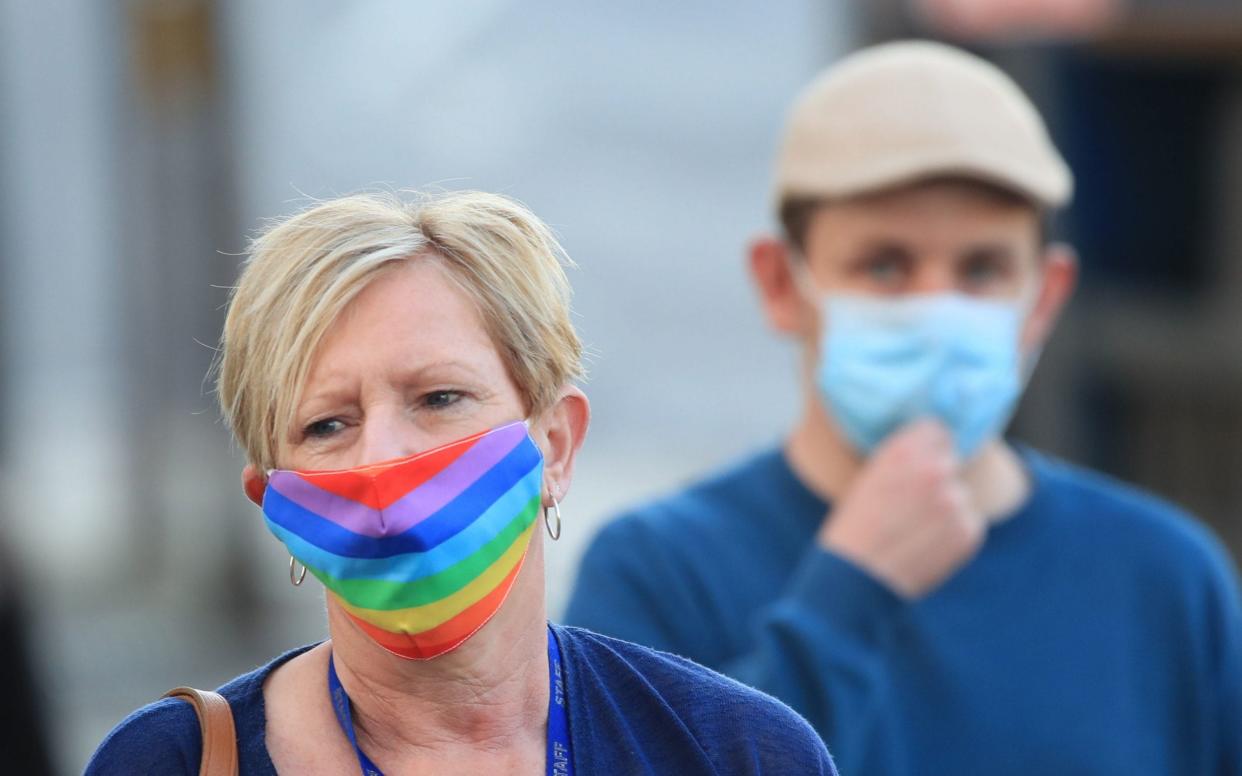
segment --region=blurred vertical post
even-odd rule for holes
[[[217,37],[216,4],[206,0],[133,0],[128,7],[131,88],[125,91],[132,103],[125,115],[126,173],[132,198],[123,216],[136,240],[124,248],[127,281],[123,288],[129,364],[127,387],[133,465],[141,487],[134,489],[135,511],[143,520],[137,547],[140,564],[193,586],[195,603],[235,606],[251,598],[245,554],[229,551],[238,534],[237,522],[228,519],[230,503],[237,503],[237,467],[221,454],[229,443],[217,419],[209,374],[229,286],[235,276],[242,236],[238,223],[226,100],[221,93],[221,44]]]
[[[99,596],[99,581],[122,573],[136,528],[130,516],[120,317],[121,273],[117,264],[117,133],[120,37],[113,8],[90,0],[50,0],[38,3],[0,3],[0,249],[0,373],[3,377],[0,455],[5,542],[13,553],[4,560],[4,606],[16,635],[5,634],[5,664],[19,666],[23,636],[33,635],[34,673],[44,679],[54,699],[65,682],[62,642],[48,636],[58,604],[76,593]],[[37,774],[42,766],[22,766],[14,750],[0,745],[6,767]],[[80,625],[91,618],[71,618],[73,640],[87,650],[93,646]],[[63,744],[64,712],[53,704],[47,719],[60,723],[52,732]],[[5,680],[15,704],[22,705],[22,680]],[[18,712],[31,727],[40,715],[29,705]],[[17,733],[36,739],[34,728],[17,728]]]
[[[117,265],[116,117],[118,35],[108,5],[76,0],[53,0],[37,3],[0,3],[0,116],[4,122],[0,160],[4,197],[0,236],[3,246],[2,293],[5,422],[1,428],[10,536],[41,586],[65,588],[110,574],[118,558],[124,558],[133,535],[126,479],[124,432],[124,392],[118,367],[122,357],[119,295],[123,276]]]

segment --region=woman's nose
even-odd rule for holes
[[[419,429],[403,412],[374,409],[367,414],[363,424],[360,448],[356,465],[365,465],[410,456],[426,448]]]

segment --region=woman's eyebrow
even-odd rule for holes
[[[464,372],[472,378],[479,379],[486,377],[477,368],[466,362],[456,359],[446,359],[403,369],[398,376],[405,382],[433,381],[447,373]]]
[[[401,384],[416,384],[440,382],[446,379],[464,378],[474,380],[486,380],[488,376],[467,362],[459,359],[444,359],[401,369],[390,377]],[[298,404],[295,414],[295,422],[300,425],[325,409],[349,403],[354,401],[357,388],[354,384],[336,380],[330,370],[319,382],[324,385],[317,390],[305,392]]]
[[[297,406],[294,413],[295,423],[299,424],[307,421],[310,417],[330,408],[335,408],[353,401],[353,392],[345,386],[334,386],[311,393],[304,394]]]

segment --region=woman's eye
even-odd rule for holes
[[[461,391],[447,390],[440,390],[428,393],[423,398],[424,405],[434,409],[447,407],[457,402],[462,396]]]
[[[305,436],[311,438],[321,438],[329,436],[341,430],[344,426],[343,422],[335,418],[328,418],[315,421],[307,425],[304,430]]]

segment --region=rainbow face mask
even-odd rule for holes
[[[408,659],[431,659],[460,646],[500,609],[522,565],[541,505],[543,458],[522,420],[405,458],[339,471],[272,471],[261,505],[269,528],[297,559],[336,596],[346,612],[370,637],[389,652]]]

